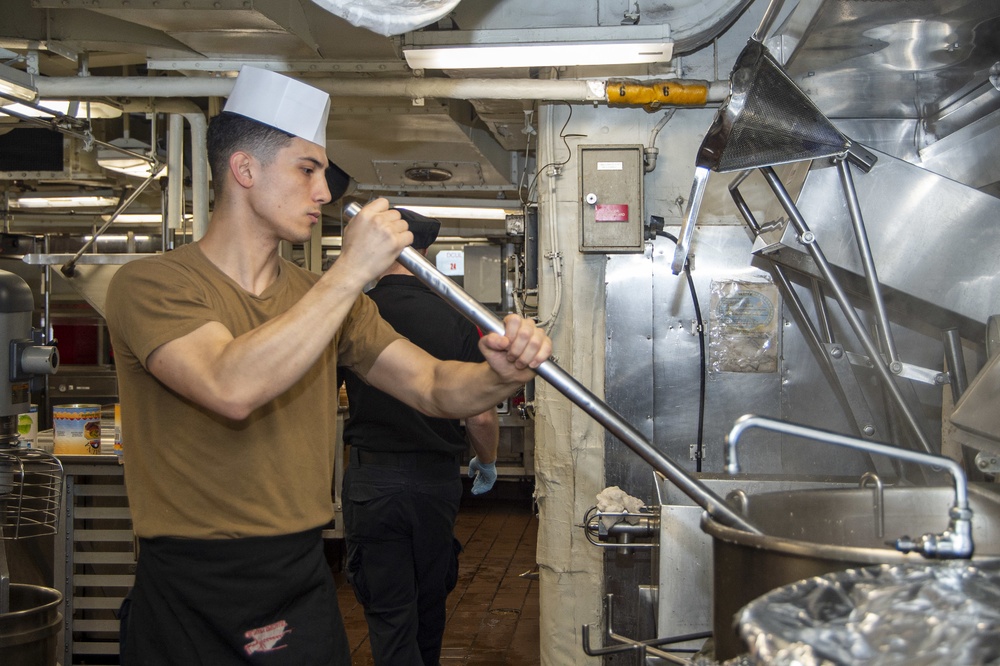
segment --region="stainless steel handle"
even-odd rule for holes
[[[603,426],[681,490],[720,523],[756,534],[761,533],[702,483],[656,449],[632,426],[611,408],[551,360],[547,360],[536,369],[536,373]],[[397,260],[426,285],[483,330],[503,335],[505,331],[503,322],[492,312],[473,298],[414,249],[406,247]],[[346,216],[353,217],[362,209],[359,204],[351,202],[344,208]]]

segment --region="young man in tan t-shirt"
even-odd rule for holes
[[[306,242],[330,197],[324,176],[327,94],[276,73],[244,67],[222,114],[211,121],[208,138],[216,204],[206,235],[195,244],[123,266],[109,285],[107,313],[118,373],[123,416],[126,484],[140,546],[135,584],[122,613],[122,664],[350,664],[332,578],[322,554],[321,528],[332,518],[331,486],[337,397],[336,364],[348,365],[366,381],[431,416],[459,418],[485,411],[525,383],[551,352],[551,342],[532,322],[512,315],[506,319],[506,335],[487,334],[480,344],[486,363],[440,362],[399,336],[383,322],[361,289],[384,271],[413,239],[400,215],[381,199],[368,203],[345,230],[341,256],[323,276],[315,276],[279,258],[279,241]]]

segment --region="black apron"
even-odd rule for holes
[[[136,583],[121,608],[121,662],[123,666],[223,666],[248,664],[350,666],[350,654],[332,575],[324,555],[320,529],[285,536],[214,540],[168,538],[140,539]]]

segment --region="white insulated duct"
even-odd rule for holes
[[[458,5],[461,0],[312,0],[314,4],[354,25],[385,36],[400,35],[429,25],[444,17]]]

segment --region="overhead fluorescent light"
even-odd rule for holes
[[[410,205],[399,205],[398,208],[403,208],[427,217],[443,219],[465,219],[488,220],[505,220],[508,214],[507,210],[500,208],[437,206]]]
[[[37,98],[37,88],[35,84],[33,75],[9,66],[0,64],[0,93],[14,97],[25,101],[32,102]]]
[[[518,202],[508,200],[465,198],[452,198],[388,196],[386,198],[393,207],[404,208],[429,217],[444,219],[493,220],[505,220],[508,216],[522,214]]]
[[[61,208],[106,207],[115,205],[119,199],[111,194],[85,194],[25,193],[11,199],[9,204],[11,208],[28,209]]]
[[[460,69],[567,66],[616,65],[667,62],[672,58],[672,43],[642,42],[624,42],[620,43],[540,44],[522,44],[491,46],[438,47],[404,50],[403,54],[409,66],[414,69]]]
[[[148,177],[152,172],[152,159],[147,156],[151,148],[149,144],[129,137],[124,137],[108,142],[115,148],[102,148],[98,150],[97,161],[102,168],[138,177]],[[165,165],[158,173],[158,178],[168,175]]]
[[[122,116],[122,110],[115,106],[102,102],[72,102],[68,100],[43,100],[31,105],[27,104],[13,103],[4,106],[4,110],[9,110],[28,117],[48,118],[57,117],[56,114],[66,115],[78,118],[99,118],[103,119],[116,118]]]
[[[122,234],[104,234],[96,237],[96,242],[125,242],[129,240],[128,235]],[[137,242],[146,242],[150,240],[150,236],[146,235],[134,235],[133,240]],[[90,241],[93,237],[89,235],[86,235],[82,237],[84,241]]]
[[[417,31],[407,34],[402,53],[412,69],[446,69],[643,64],[669,61],[672,57],[673,44],[668,24],[588,27],[586,28],[497,29],[471,31],[449,30]]]
[[[160,213],[121,213],[115,219],[115,223],[130,224],[157,224],[162,223],[163,217]],[[106,222],[111,219],[111,214],[106,215],[101,215],[102,219]]]

